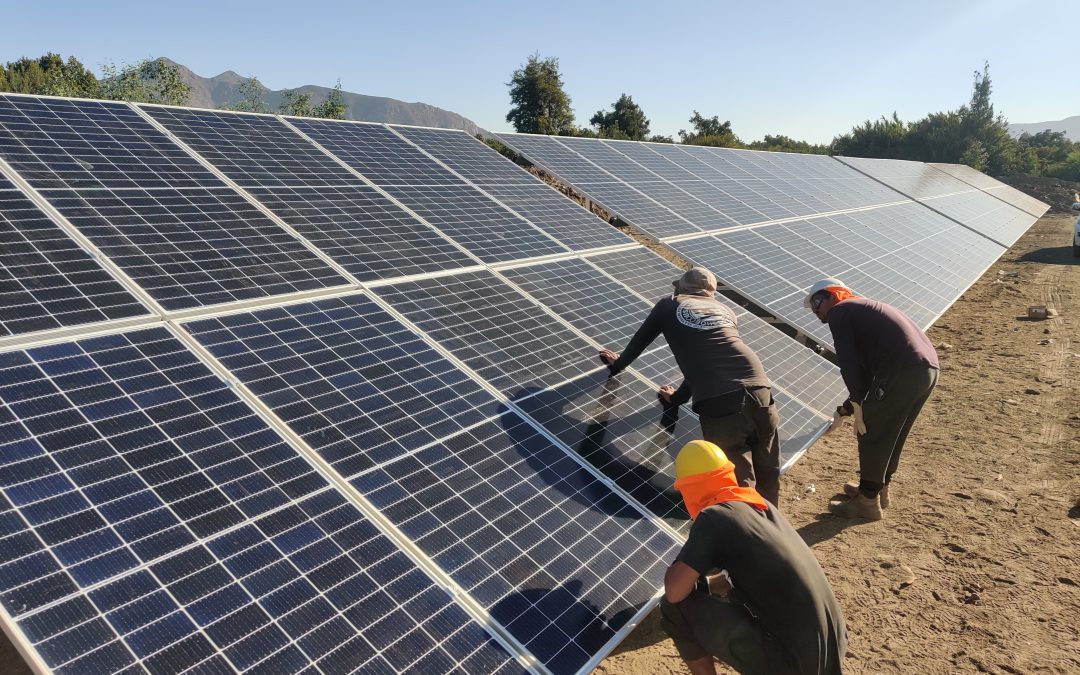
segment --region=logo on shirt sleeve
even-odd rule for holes
[[[680,299],[676,310],[676,318],[683,325],[698,330],[709,330],[736,326],[735,316],[731,310],[717,301],[703,298]]]

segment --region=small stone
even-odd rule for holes
[[[1068,577],[1061,576],[1057,578],[1058,582],[1063,584],[1072,586],[1076,587],[1080,587],[1080,583]]]
[[[932,590],[931,592],[932,596],[936,601],[940,601],[942,600],[942,596],[936,591]]]
[[[1037,343],[1041,346],[1046,346],[1051,344],[1055,341],[1052,339],[1043,339]]]
[[[978,488],[974,490],[975,497],[980,501],[988,503],[1001,503],[1007,500],[1007,496],[1000,492],[983,488]]]
[[[812,494],[816,492],[816,485],[812,483],[806,487],[805,492],[808,494]]]
[[[1018,401],[1014,399],[1006,399],[1005,398],[1004,403],[1017,406],[1020,405],[1019,401]]]
[[[954,348],[952,344],[942,341],[937,344],[935,348],[942,350],[950,350]]]
[[[1042,393],[1038,390],[1033,388],[1027,388],[1024,392],[1025,394],[1034,395],[1039,395]]]
[[[963,602],[966,604],[976,605],[981,604],[981,596],[977,593],[974,592],[964,597]]]
[[[1048,328],[1044,328],[1043,334],[1051,334],[1051,330]]]

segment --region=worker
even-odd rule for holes
[[[820,675],[841,673],[841,662],[846,652],[847,634],[843,617],[828,581],[812,552],[780,512],[752,488],[737,485],[733,465],[718,446],[699,439],[684,446],[675,459],[676,485],[694,522],[686,542],[666,572],[660,622],[694,675],[715,674],[714,656],[742,673]]]
[[[695,267],[673,282],[675,293],[658,301],[621,355],[605,348],[598,354],[613,376],[627,367],[662,333],[685,378],[677,390],[669,385],[660,388],[658,395],[665,406],[679,406],[692,398],[704,438],[728,449],[728,455],[735,465],[740,484],[752,487],[775,505],[779,500],[780,454],[778,433],[779,417],[771,392],[771,385],[757,356],[741,339],[734,311],[715,297],[717,287],[715,275],[703,268]]]
[[[830,511],[843,517],[879,520],[890,503],[889,487],[912,425],[937,383],[939,370],[938,354],[924,332],[903,312],[885,303],[857,296],[841,280],[830,278],[816,282],[808,290],[803,304],[830,327],[838,366],[848,390],[848,398],[837,410],[837,415],[854,416],[859,458],[859,483],[847,483],[843,488],[850,500],[830,502]]]

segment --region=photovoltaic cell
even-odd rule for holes
[[[958,221],[998,243],[1010,247],[1027,231],[1037,218],[1013,205],[992,197],[981,191],[975,191],[922,200],[924,204]]]
[[[430,223],[486,262],[496,262],[554,254],[569,250],[436,162],[417,148],[382,125],[308,120],[297,118],[290,121],[320,144]]]
[[[231,189],[86,191],[44,190],[41,194],[94,244],[167,310],[178,310],[343,285],[348,282],[294,238]]]
[[[0,550],[0,602],[45,664],[57,673],[222,671],[299,672],[309,668],[395,670],[521,671],[506,652],[355,508],[165,329],[152,329],[0,354],[0,494],[0,515],[4,545]]]
[[[521,396],[599,367],[594,346],[571,331],[490,272],[475,272],[379,287],[373,291],[496,388],[509,396]]]
[[[553,673],[577,673],[655,594],[676,547],[675,538],[631,506],[517,415],[511,412],[356,478],[352,483]]]
[[[168,311],[342,285],[347,281],[298,241],[256,209],[125,104],[0,95],[0,155],[72,223]]]
[[[0,175],[0,337],[146,315],[151,313],[107,271],[5,178]]]
[[[501,202],[572,249],[577,250],[631,243],[631,239],[612,227],[606,227],[593,215],[516,165],[483,143],[461,131],[403,127],[391,128],[408,139]]]
[[[1010,186],[965,165],[934,163],[930,166],[945,172],[1016,207],[1037,218],[1042,216],[1048,209],[1048,205]]]
[[[357,295],[190,322],[184,327],[342,476],[349,478],[495,415],[499,404],[494,397],[365,296]]]

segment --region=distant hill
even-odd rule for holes
[[[343,92],[347,119],[374,122],[381,122],[466,130],[472,135],[480,130],[474,122],[458,114],[419,102],[409,103],[390,98]],[[239,101],[239,86],[246,78],[232,71],[226,71],[214,77],[208,78],[199,76],[184,65],[165,59],[178,67],[184,79],[191,87],[189,106],[216,109]],[[317,104],[323,100],[330,88],[312,85],[304,85],[294,88],[300,92],[311,93],[313,102]],[[268,91],[265,98],[271,109],[276,110],[283,98],[280,91]]]
[[[1009,130],[1013,135],[1018,136],[1025,131],[1034,134],[1049,129],[1053,131],[1064,131],[1068,139],[1075,142],[1080,141],[1080,115],[1066,118],[1065,120],[1035,123],[1021,123],[1009,125]]]

